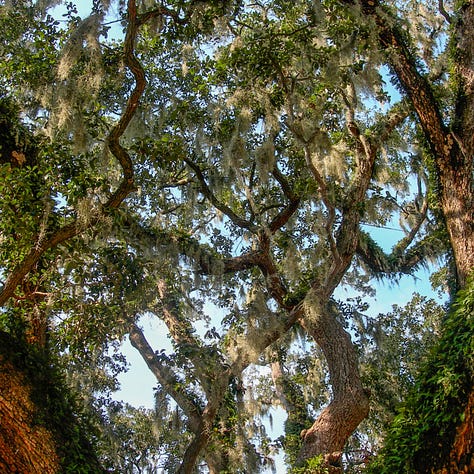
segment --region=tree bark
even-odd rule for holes
[[[34,422],[37,411],[34,403],[31,398],[31,389],[23,374],[9,361],[0,355],[0,471],[6,473],[39,473],[51,474],[60,472],[60,465],[54,437],[47,428]]]
[[[70,472],[79,465],[84,473],[98,474],[104,472],[98,461],[92,448],[86,437],[82,428],[78,423],[62,389],[56,385],[58,380],[51,368],[51,363],[38,357],[35,352],[30,352],[29,344],[13,339],[11,335],[0,331],[0,472],[5,473],[34,474]]]
[[[474,270],[474,91],[474,0],[465,0],[457,13],[457,21],[451,42],[454,43],[455,51],[452,58],[455,65],[455,74],[452,82],[458,85],[453,121],[450,134],[454,142],[450,157],[441,156],[437,158],[442,192],[442,206],[454,254],[459,286],[461,288],[465,287],[468,275]]]
[[[302,464],[305,460],[323,453],[325,462],[336,473],[341,467],[340,460],[344,446],[349,437],[368,414],[369,408],[369,398],[360,380],[357,354],[348,334],[336,319],[334,312],[329,307],[323,308],[312,294],[307,309],[307,315],[301,323],[304,328],[314,339],[321,348],[328,364],[332,391],[332,401],[320,414],[310,428],[302,433],[303,439],[303,445],[299,454],[298,463]]]
[[[472,162],[469,166],[467,163],[456,167],[446,168],[444,172],[440,174],[440,180],[442,188],[442,207],[453,251],[456,269],[458,288],[464,288],[466,284],[467,278],[474,268],[474,207],[472,175],[473,171]],[[471,151],[471,161],[473,155]]]

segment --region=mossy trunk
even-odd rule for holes
[[[60,378],[38,349],[14,338],[5,332],[0,332],[0,472],[5,473],[33,474],[37,473],[48,474],[69,472],[96,473],[104,472],[100,465],[69,404],[65,389],[61,387]]]
[[[349,437],[369,413],[369,399],[360,379],[357,354],[349,335],[337,321],[335,312],[331,311],[329,305],[321,307],[316,303],[311,304],[311,300],[307,297],[307,313],[302,325],[322,349],[328,365],[332,390],[332,399],[330,404],[323,409],[310,428],[301,433],[303,439],[302,446],[298,457],[297,464],[302,465],[311,458],[322,455],[328,472],[342,472],[341,455]]]
[[[449,455],[448,461],[445,466],[436,473],[438,474],[461,473],[474,473],[474,394],[472,390],[469,399],[463,414],[463,421],[458,427],[452,449]]]

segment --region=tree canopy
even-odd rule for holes
[[[446,3],[333,0],[93,1],[85,15],[71,2],[3,2],[0,7],[0,237],[1,369],[12,385],[2,387],[4,419],[0,447],[18,444],[20,456],[0,455],[0,466],[26,472],[41,468],[45,472],[259,472],[274,468],[274,454],[281,451],[292,474],[320,472],[459,472],[472,466],[473,313],[471,272],[474,264],[473,93],[474,3],[470,0]],[[416,294],[406,307],[394,306],[392,313],[375,315],[368,302],[376,279],[392,284],[423,267],[430,269],[432,282],[451,299],[445,306]],[[128,338],[156,379],[154,411],[114,402],[118,374],[127,367],[119,345]],[[286,412],[284,432],[276,441],[268,434],[269,414],[277,406]],[[45,446],[25,441],[29,429],[16,424],[18,417],[46,429]],[[375,229],[397,226],[401,237],[389,250]],[[72,426],[60,431],[54,412],[70,418]],[[144,322],[151,317],[161,329],[153,334]],[[15,393],[21,392],[29,403],[15,403]],[[344,287],[350,296],[343,301],[336,293]],[[42,386],[52,372],[50,386]]]

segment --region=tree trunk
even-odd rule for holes
[[[472,178],[473,168],[471,163],[469,167],[465,165],[444,170],[440,177],[442,189],[442,207],[451,244],[453,251],[456,269],[458,288],[465,288],[468,275],[474,270],[474,203],[472,185]]]
[[[24,375],[9,361],[4,357],[0,355],[0,471],[6,473],[39,473],[51,474],[60,472],[60,465],[54,437],[46,427],[34,422],[39,413],[31,396],[31,389]]]
[[[446,466],[437,472],[437,474],[464,473],[470,473],[474,472],[474,393],[471,392],[464,414],[464,420],[458,427],[455,440]]]
[[[90,444],[84,435],[84,431],[77,421],[64,394],[64,387],[60,386],[58,376],[51,367],[51,361],[40,355],[40,351],[31,347],[23,341],[16,340],[10,335],[0,330],[0,472],[5,473],[34,474],[72,472],[80,466],[82,473],[98,474],[104,472],[100,465]]]
[[[436,158],[439,169],[439,177],[442,190],[442,207],[454,254],[459,288],[465,288],[468,275],[474,270],[474,116],[474,0],[465,0],[459,9],[452,40],[455,47],[452,58],[455,65],[455,74],[452,81],[458,86],[451,133],[448,138],[454,142],[450,156],[443,159],[442,155]]]
[[[348,438],[367,415],[369,410],[369,398],[361,383],[358,365],[358,358],[349,336],[337,320],[333,310],[327,307],[323,308],[314,300],[307,305],[307,315],[301,325],[314,339],[321,348],[326,358],[328,364],[333,395],[331,403],[324,409],[310,428],[302,433],[303,439],[303,445],[298,457],[299,464],[312,457],[323,454],[325,462],[333,472],[339,472],[341,468],[341,455]]]

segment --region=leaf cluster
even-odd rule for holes
[[[455,301],[443,324],[441,337],[430,353],[420,372],[414,387],[393,422],[388,433],[384,448],[373,464],[370,472],[384,473],[395,472],[423,472],[431,466],[441,469],[449,454],[446,450],[451,448],[456,432],[456,428],[464,419],[463,407],[468,406],[467,400],[472,389],[474,377],[474,286],[472,280],[459,292]],[[439,446],[440,436],[445,442]]]

